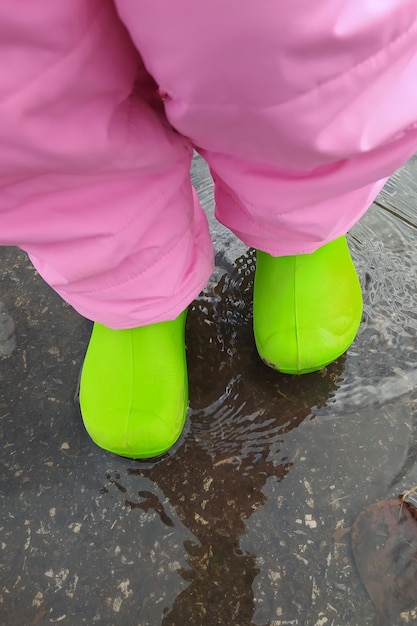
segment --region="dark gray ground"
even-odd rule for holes
[[[365,311],[359,334],[348,354],[322,372],[299,377],[284,376],[267,369],[256,356],[251,330],[251,294],[254,255],[212,219],[212,183],[200,158],[193,165],[193,179],[210,220],[217,257],[217,268],[206,291],[191,305],[187,330],[190,377],[190,411],[185,433],[171,454],[155,463],[126,460],[97,449],[84,431],[74,393],[91,326],[42,283],[24,254],[14,249],[0,249],[0,508],[0,624],[22,626],[50,624],[148,626],[375,626],[375,611],[356,573],[350,543],[350,526],[364,506],[417,485],[417,361],[416,357],[417,331],[417,158],[391,179],[372,208],[348,236],[364,290]],[[405,611],[397,624],[417,623],[416,612]]]

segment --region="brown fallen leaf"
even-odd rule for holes
[[[407,506],[399,499],[387,499],[368,506],[359,513],[352,527],[351,536],[352,548],[355,561],[361,580],[368,593],[377,613],[379,626],[394,626],[399,623],[401,612],[414,608],[417,604],[417,522]]]

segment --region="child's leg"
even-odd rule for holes
[[[202,288],[211,270],[211,247],[205,218],[192,191],[189,173],[191,149],[188,143],[171,130],[163,115],[151,101],[157,92],[111,3],[100,0],[43,0],[35,5],[28,0],[17,7],[12,0],[6,0],[0,6],[0,36],[3,58],[0,79],[0,244],[18,245],[27,251],[48,283],[83,315],[113,328],[127,328],[175,318]]]
[[[216,183],[217,217],[247,244],[261,250],[255,285],[255,334],[262,357],[282,371],[311,371],[339,356],[353,339],[361,316],[361,297],[358,282],[344,240],[315,254],[324,245],[338,239],[361,217],[376,195],[387,177],[413,154],[417,147],[417,4],[412,0],[376,3],[371,0],[322,0],[313,3],[308,0],[216,0],[197,4],[191,0],[158,0],[133,6],[128,0],[116,0],[116,5],[149,69],[167,96],[165,102],[167,116],[177,131],[190,138],[209,163]],[[297,257],[311,252],[312,256],[298,263]],[[272,257],[294,257],[290,263]],[[276,314],[284,309],[284,318]]]
[[[2,53],[0,76],[0,244],[19,246],[26,250],[47,282],[82,314],[106,326],[94,333],[81,388],[84,419],[97,442],[122,454],[139,456],[163,451],[180,432],[186,405],[186,393],[183,330],[186,307],[206,283],[212,269],[212,252],[206,219],[191,188],[189,171],[192,152],[190,145],[170,128],[156,101],[157,88],[145,70],[141,60],[111,2],[99,0],[42,0],[38,2],[5,0],[0,7],[0,46]],[[160,420],[174,424],[164,441],[152,441],[149,425],[153,421],[159,433]],[[102,365],[99,373],[92,371],[97,361]],[[127,390],[123,398],[119,392],[123,385]],[[136,327],[152,329],[138,333]],[[134,376],[133,391],[128,387]]]

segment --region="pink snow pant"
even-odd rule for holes
[[[208,161],[215,183],[216,217],[248,245],[278,255],[307,253],[346,232],[363,214],[389,175],[417,150],[417,0],[157,0],[2,0],[0,7],[0,245],[17,245],[27,251],[43,278],[82,315],[114,328],[125,328],[175,318],[204,287],[212,269],[212,249],[207,223],[190,183],[189,170],[193,147]]]

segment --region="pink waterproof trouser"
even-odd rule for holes
[[[0,7],[0,244],[21,246],[28,253],[45,280],[83,315],[118,329],[175,318],[206,284],[212,268],[212,248],[206,220],[190,184],[189,170],[193,147],[208,161],[215,182],[216,216],[248,245],[279,255],[307,253],[347,231],[368,207],[387,177],[417,149],[417,0],[53,0],[2,0]]]

